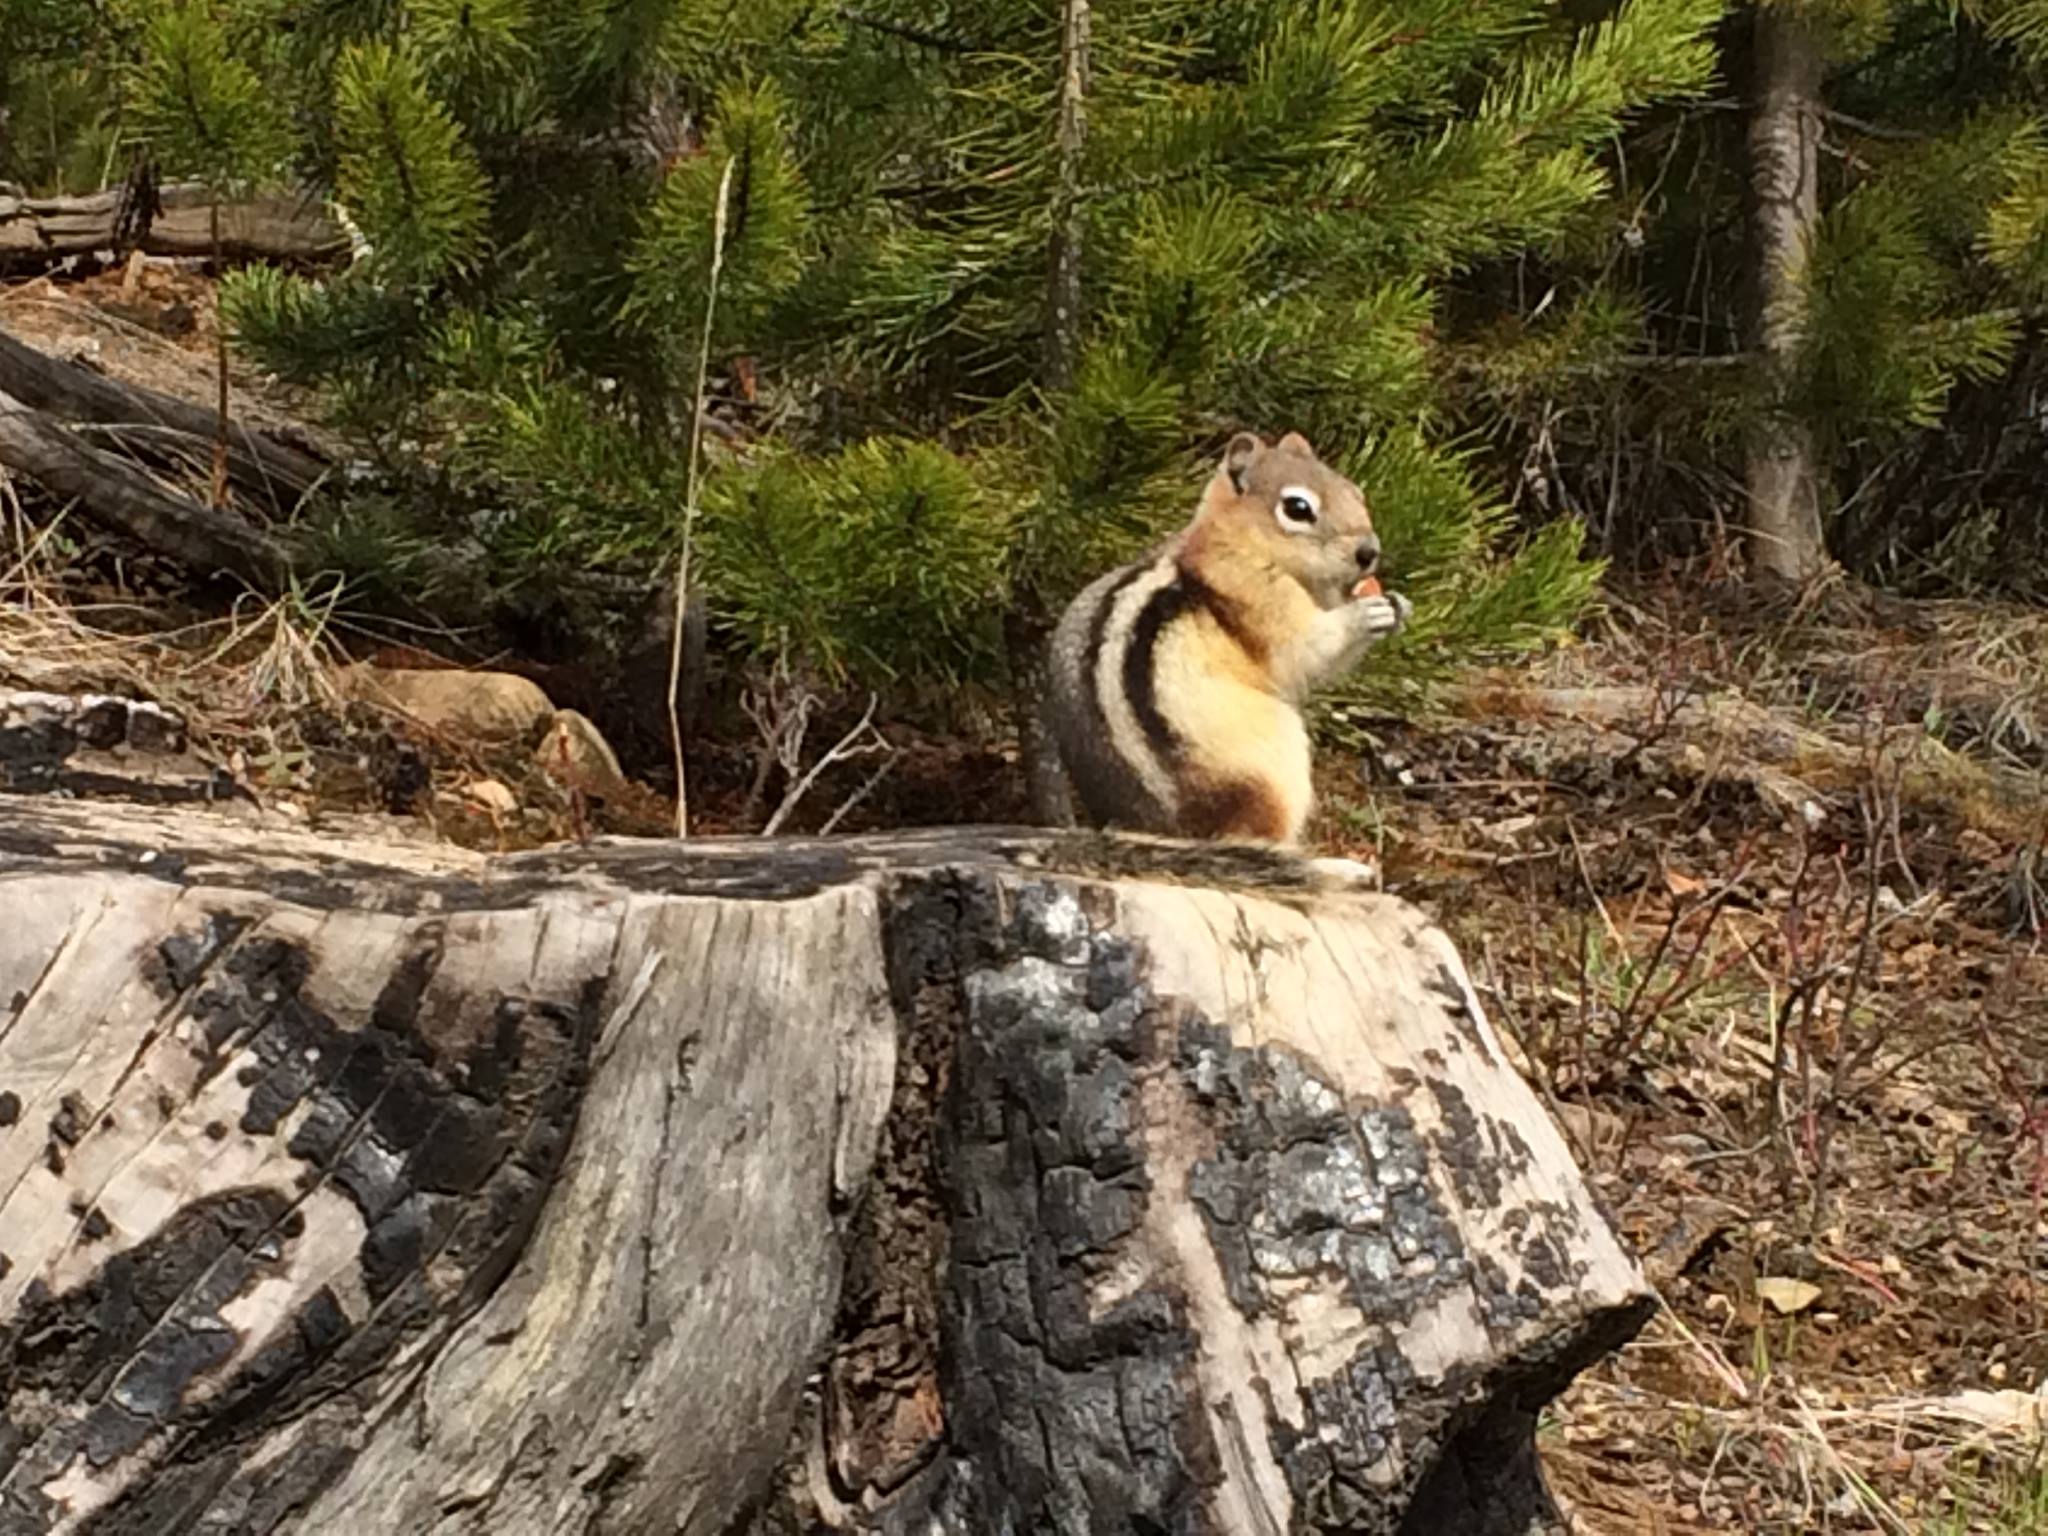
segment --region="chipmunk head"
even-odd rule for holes
[[[1199,523],[1207,526],[1206,535],[1295,579],[1321,607],[1336,608],[1346,601],[1361,578],[1375,571],[1381,550],[1363,494],[1354,483],[1319,460],[1305,438],[1292,432],[1270,446],[1252,433],[1240,433],[1231,441],[1204,497]]]

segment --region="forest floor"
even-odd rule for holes
[[[1907,603],[1838,591],[1792,617],[1760,611],[1739,585],[1691,577],[1615,591],[1580,641],[1535,664],[1464,678],[1423,718],[1351,720],[1321,760],[1320,845],[1378,861],[1387,888],[1428,908],[1457,937],[1487,1001],[1625,1232],[1641,1247],[1666,1305],[1637,1341],[1580,1380],[1546,1416],[1541,1437],[1553,1484],[1587,1533],[1987,1532],[2048,1532],[2048,953],[2048,613],[1957,603]],[[195,756],[259,801],[307,820],[403,806],[414,834],[510,848],[597,832],[662,833],[672,804],[644,786],[594,811],[524,756],[409,731],[347,696],[337,669],[342,647],[407,660],[393,636],[352,634],[344,612],[302,597],[210,615],[179,610],[177,576],[73,523],[48,528],[0,491],[0,684],[111,689],[158,698],[190,718]],[[116,376],[205,400],[211,311],[203,285],[126,285],[114,273],[91,284],[0,289],[0,324],[37,345],[89,357]],[[825,773],[789,825],[810,830],[844,807],[843,828],[1023,819],[1019,775],[1003,743],[885,721],[870,748]],[[758,830],[781,791],[755,782],[762,750],[745,713],[727,708],[721,729],[693,748],[693,820],[698,831]],[[808,717],[810,761],[858,720],[828,706]],[[283,412],[255,380],[237,380],[248,410]]]
[[[1380,851],[1388,887],[1430,909],[1460,942],[1488,1001],[1661,1290],[1667,1308],[1622,1355],[1582,1378],[1547,1417],[1542,1442],[1553,1482],[1589,1533],[2048,1532],[2048,1227],[2042,1201],[2048,1174],[2048,796],[2048,614],[1960,605],[1837,601],[1786,624],[1704,584],[1619,601],[1600,638],[1508,675],[1468,679],[1446,716],[1382,729],[1377,753],[1327,765],[1327,840],[1354,853]]]

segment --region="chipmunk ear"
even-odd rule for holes
[[[1277,446],[1279,450],[1311,458],[1315,458],[1315,452],[1305,437],[1297,432],[1289,432],[1279,440]]]
[[[1237,492],[1242,493],[1245,488],[1246,476],[1253,460],[1264,448],[1264,443],[1257,435],[1249,432],[1241,432],[1232,438],[1225,452],[1222,467]]]

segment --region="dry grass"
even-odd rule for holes
[[[1876,1530],[1902,1536],[1925,1532],[2010,1536],[2047,1529],[2048,1483],[2044,1484],[2038,1399],[2014,1392],[1940,1397],[1907,1393],[1844,1394],[1802,1385],[1793,1372],[1773,1372],[1752,1383],[1749,1402],[1728,1407],[1685,1388],[1664,1392],[1597,1378],[1579,1386],[1553,1418],[1544,1460],[1556,1489],[1572,1505],[1589,1536],[1628,1532],[1820,1532]],[[1638,1354],[1670,1349],[1653,1336],[1633,1347]]]
[[[62,519],[35,528],[15,511],[8,562],[0,571],[0,675],[33,687],[73,692],[96,691],[149,699],[181,714],[196,746],[222,756],[256,737],[288,735],[306,711],[339,706],[337,673],[341,658],[333,634],[343,599],[339,585],[318,593],[295,591],[273,601],[244,600],[222,619],[169,627],[143,606],[124,603],[79,604],[64,590],[54,546]]]

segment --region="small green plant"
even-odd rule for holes
[[[329,576],[310,583],[294,579],[283,596],[268,602],[244,599],[205,662],[230,664],[244,670],[243,703],[252,710],[282,709],[289,711],[316,704],[333,705],[339,698],[333,678],[335,638],[332,632],[348,588],[345,580]]]
[[[1951,1460],[1946,1511],[1928,1523],[1929,1536],[2035,1536],[2048,1529],[2048,1470],[2037,1457],[2016,1459],[1966,1452]]]

